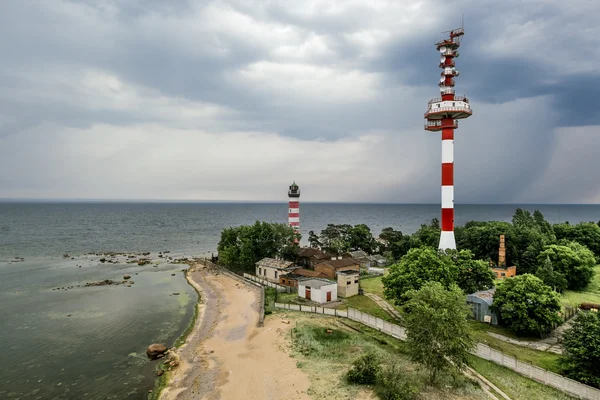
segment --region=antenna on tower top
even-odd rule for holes
[[[464,28],[464,13],[462,13],[461,22],[461,28],[465,29]]]

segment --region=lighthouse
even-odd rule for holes
[[[454,233],[454,132],[458,127],[458,120],[470,117],[472,112],[468,99],[464,96],[455,96],[455,77],[460,76],[455,64],[455,59],[459,57],[458,47],[460,47],[461,39],[464,34],[464,27],[450,31],[449,37],[434,45],[441,54],[439,66],[442,70],[439,84],[441,95],[428,101],[428,111],[424,114],[425,120],[425,130],[435,132],[441,131],[442,146],[441,151],[441,232],[438,250],[456,249],[456,245]]]
[[[288,195],[289,199],[288,217],[288,221],[289,225],[293,227],[296,233],[300,234],[299,210],[299,206],[300,190],[298,185],[294,182],[289,187]]]

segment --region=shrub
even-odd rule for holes
[[[416,384],[412,382],[402,369],[399,364],[394,363],[382,369],[381,369],[377,376],[375,391],[378,397],[382,400],[412,400],[418,398],[419,388]]]
[[[379,358],[374,353],[370,353],[365,354],[354,361],[350,369],[346,374],[346,378],[349,383],[356,384],[375,384],[377,376],[380,370],[379,362],[380,362]]]

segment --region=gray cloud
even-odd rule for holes
[[[580,128],[598,133],[594,102],[600,93],[597,66],[599,56],[590,37],[600,32],[595,22],[600,13],[586,0],[567,6],[557,1],[487,3],[463,0],[444,6],[433,0],[407,4],[395,1],[357,2],[308,1],[299,3],[224,1],[205,2],[117,1],[51,1],[41,3],[28,1],[0,3],[0,34],[11,39],[0,43],[4,61],[0,68],[0,167],[13,173],[0,179],[1,197],[149,198],[278,200],[291,177],[302,183],[307,200],[410,202],[439,202],[439,135],[423,131],[423,114],[428,99],[437,95],[438,57],[432,44],[443,37],[440,31],[457,27],[464,9],[467,31],[458,64],[457,91],[469,94],[475,116],[462,122],[456,136],[456,202],[593,201],[596,192],[572,183],[545,185],[549,170],[574,175],[587,161],[571,162],[560,150],[566,136],[580,138]],[[595,154],[581,151],[586,160]]]

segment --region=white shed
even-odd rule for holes
[[[321,304],[337,300],[337,282],[325,279],[316,278],[303,280],[298,282],[298,296]]]

